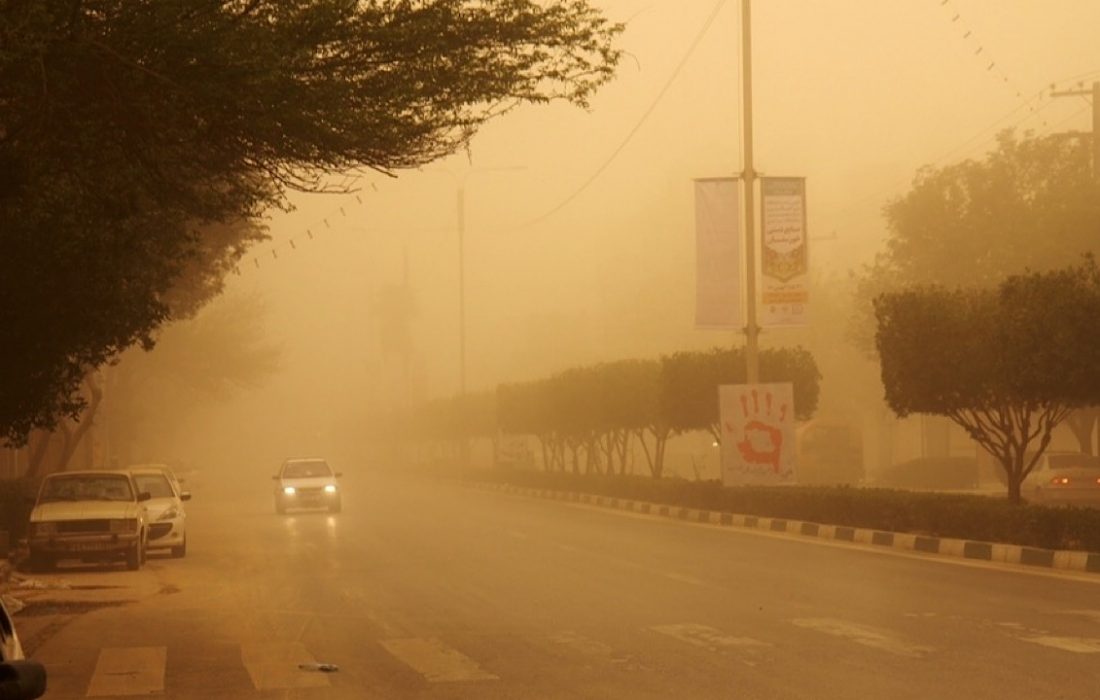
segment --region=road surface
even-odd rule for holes
[[[633,515],[474,489],[443,481],[374,475],[345,476],[343,513],[274,514],[269,480],[259,478],[226,484],[205,473],[191,485],[189,552],[185,559],[153,558],[141,572],[70,566],[40,578],[46,583],[69,582],[74,590],[34,592],[30,607],[17,617],[26,647],[49,668],[49,698],[154,696],[172,698],[762,698],[923,698],[1097,698],[1100,683],[1100,576],[1017,571],[966,562]],[[333,673],[309,664],[333,664]]]

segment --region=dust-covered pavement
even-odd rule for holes
[[[188,556],[181,560],[153,557],[141,572],[94,568],[66,569],[36,578],[70,587],[33,589],[17,621],[31,651],[50,671],[50,698],[150,695],[174,698],[314,697],[319,698],[833,698],[969,696],[976,698],[1094,697],[1093,672],[1100,651],[1100,587],[1054,574],[1017,573],[654,519],[471,489],[446,482],[362,475],[345,468],[343,513],[274,514],[269,474],[190,484]]]

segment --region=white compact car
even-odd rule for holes
[[[301,459],[290,459],[284,462],[279,471],[273,478],[277,483],[274,494],[276,511],[282,514],[293,508],[323,508],[333,513],[340,512],[342,503],[341,494],[336,480],[342,474],[333,471],[324,459],[316,458],[305,458]]]
[[[138,570],[144,561],[148,534],[145,502],[149,500],[149,494],[139,491],[130,474],[104,470],[65,472],[48,475],[41,484],[36,502],[29,519],[28,541],[31,568],[38,571],[50,569],[58,559],[103,560],[123,559],[130,570]]]
[[[173,557],[185,557],[187,548],[186,517],[183,502],[190,500],[192,494],[180,490],[178,484],[162,469],[155,467],[133,467],[127,470],[133,478],[139,492],[151,495],[145,503],[148,515],[148,549],[169,549]]]

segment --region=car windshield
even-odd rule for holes
[[[134,501],[134,495],[129,479],[124,475],[64,475],[49,477],[43,486],[39,502],[60,501]]]
[[[284,465],[282,477],[286,478],[303,478],[331,476],[332,472],[328,464],[322,460],[305,461],[288,462]]]
[[[162,498],[173,497],[175,494],[167,478],[162,474],[138,474],[133,477],[139,493],[149,493],[152,498]]]

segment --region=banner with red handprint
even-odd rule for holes
[[[728,385],[719,387],[719,402],[721,426],[721,457],[723,482],[727,485],[792,483],[795,479],[796,441],[793,392],[793,385],[789,383],[772,384]]]

